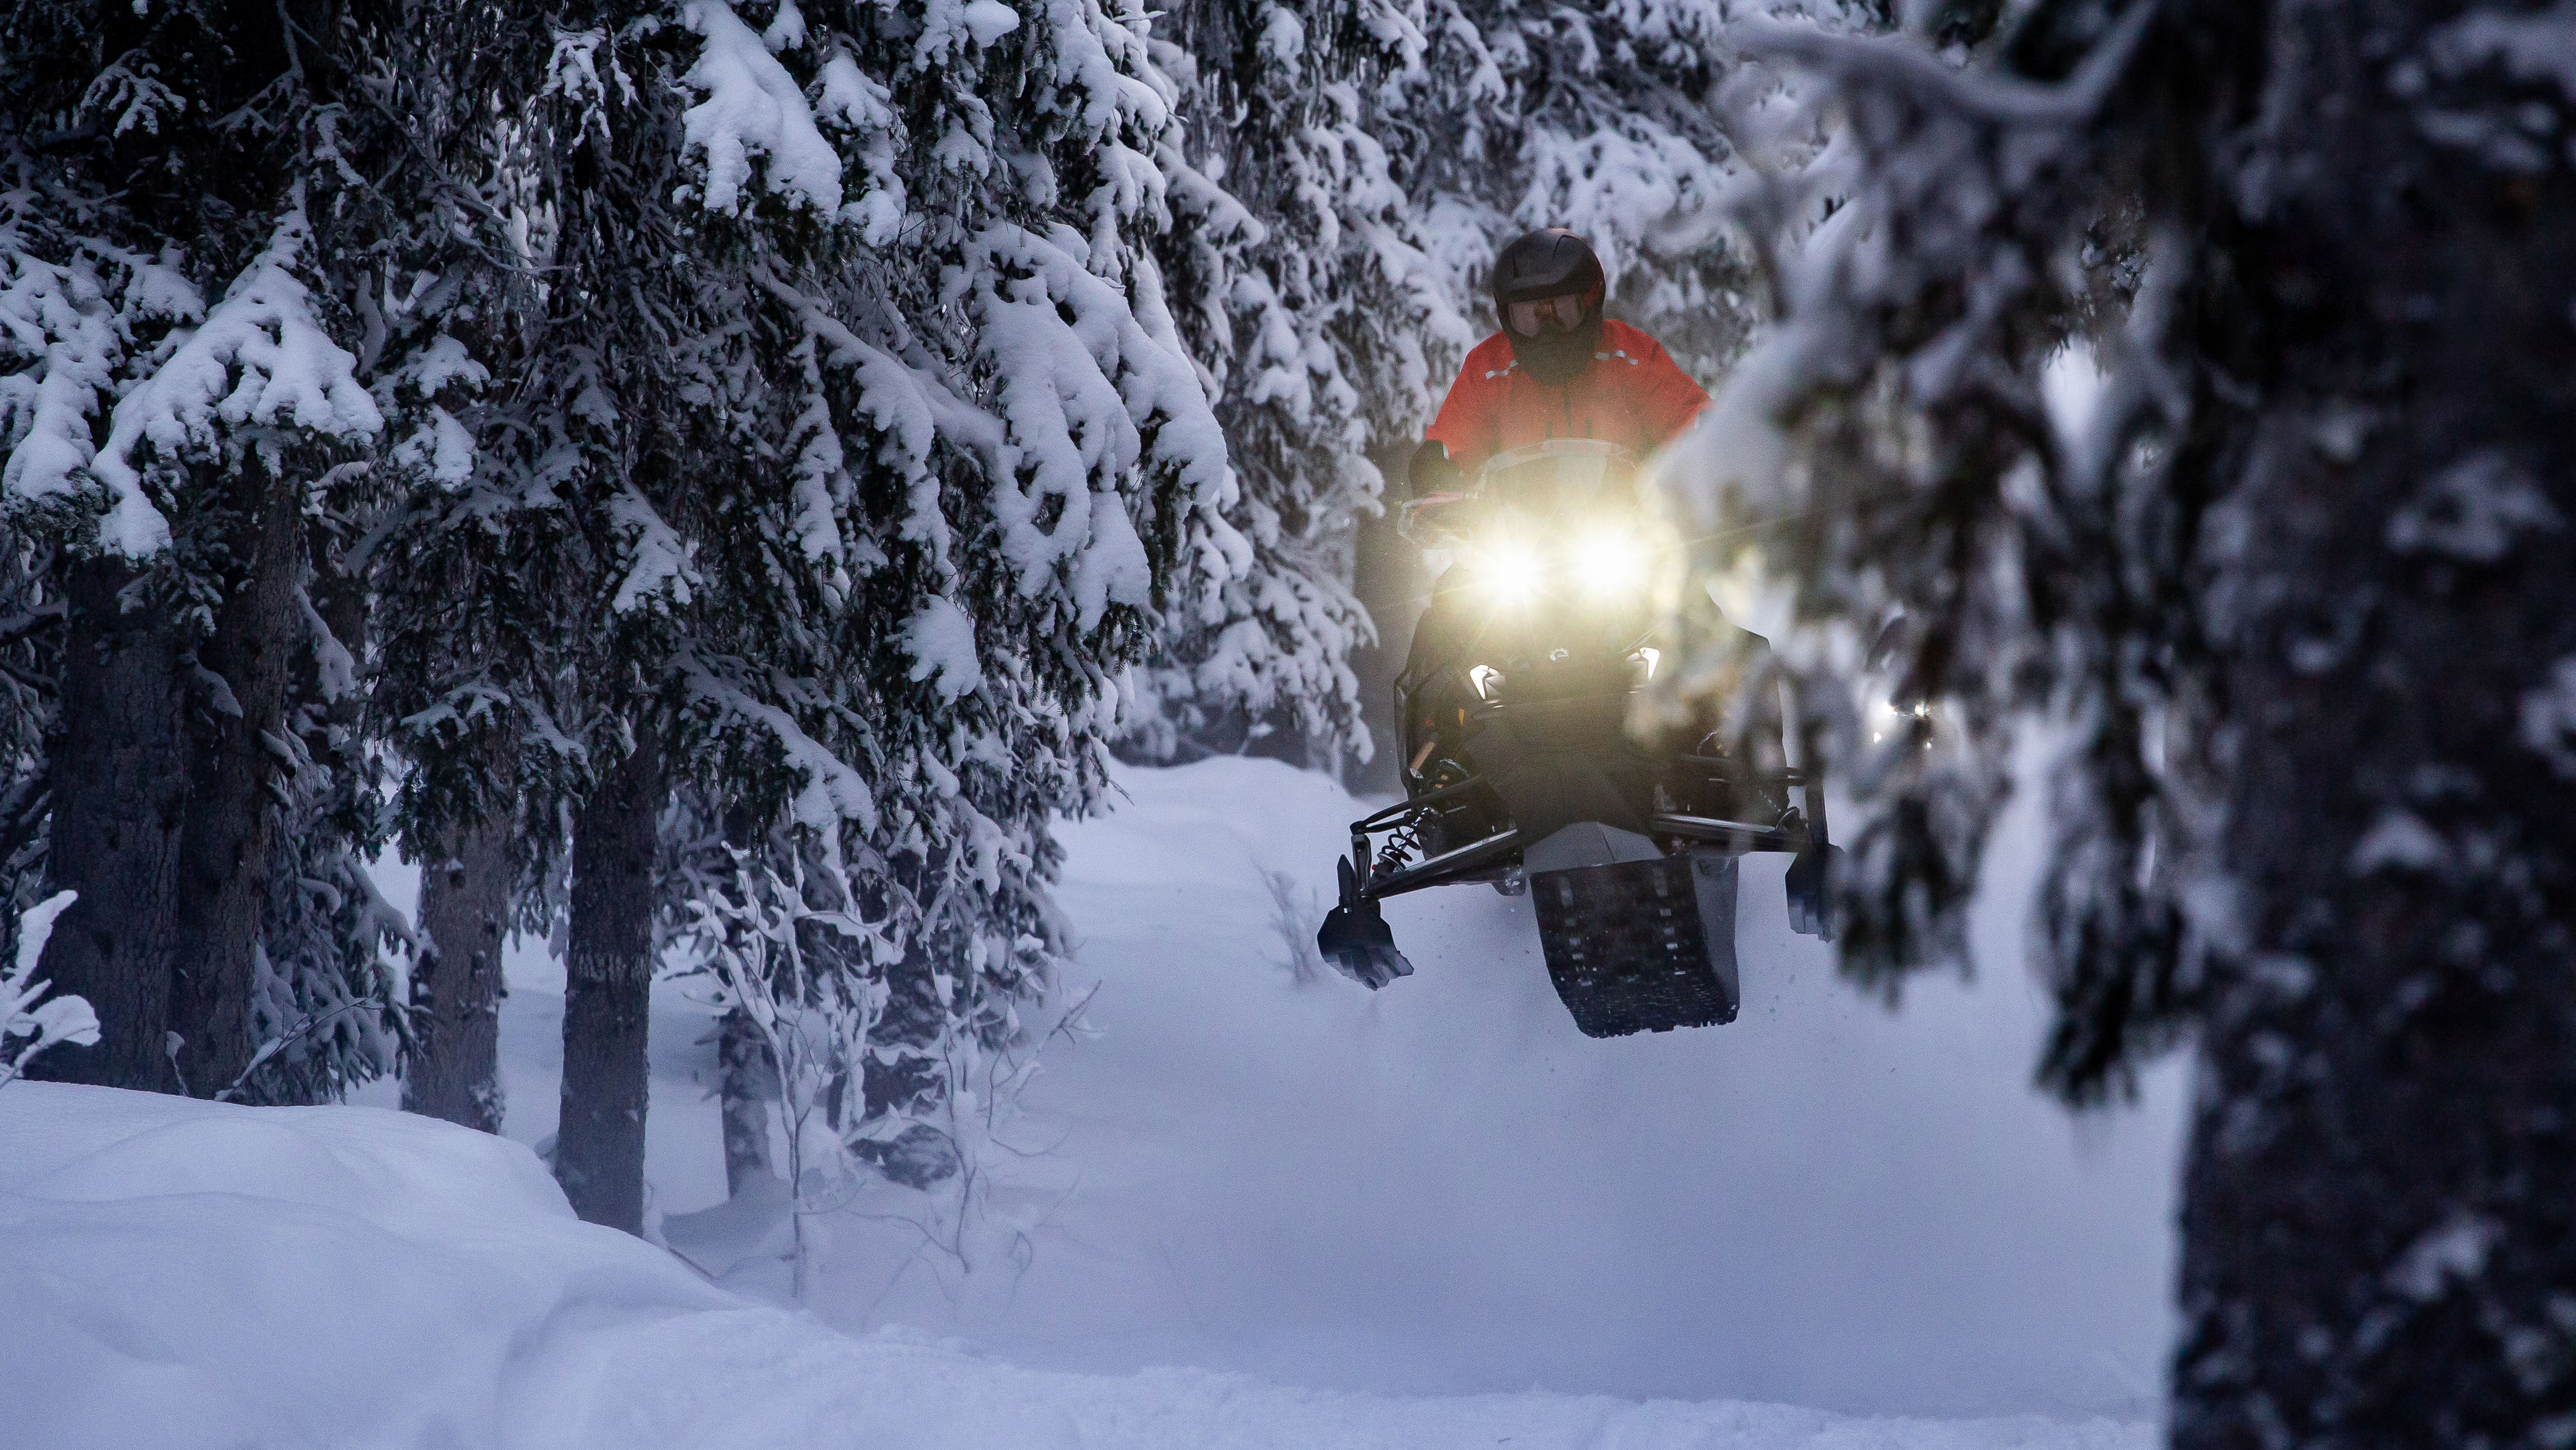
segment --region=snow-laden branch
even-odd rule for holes
[[[627,553],[623,577],[612,602],[612,610],[621,615],[650,604],[687,606],[700,582],[694,559],[695,547],[668,524],[643,493],[630,485],[610,502],[610,515],[625,544]]]
[[[1212,504],[1227,485],[1224,436],[1188,358],[1144,330],[1126,296],[1081,265],[1062,230],[1052,239],[1018,227],[995,226],[974,239],[967,302],[979,326],[978,347],[992,367],[997,408],[1007,431],[1006,483],[995,491],[993,508],[1022,592],[1033,596],[1045,588],[1060,563],[1070,562],[1080,628],[1093,628],[1111,602],[1143,608],[1151,600],[1152,576],[1122,489],[1141,464],[1172,470],[1192,501]]]
[[[167,257],[140,256],[92,237],[72,238],[56,258],[43,256],[27,218],[18,212],[29,200],[22,194],[0,199],[10,213],[0,232],[0,356],[20,360],[19,370],[0,377],[0,438],[14,440],[0,475],[0,491],[15,499],[40,500],[78,491],[96,454],[94,420],[112,405],[136,365],[149,368],[154,354],[144,330],[154,323],[194,323],[205,315],[203,298]]]
[[[51,984],[34,976],[56,920],[77,898],[77,892],[65,890],[30,909],[21,918],[15,961],[0,977],[0,1087],[17,1078],[36,1055],[57,1044],[94,1045],[100,1040],[100,1024],[88,1000],[73,994],[43,1000]],[[31,1039],[12,1053],[10,1041]]]
[[[11,273],[0,287],[0,324],[10,348],[32,359],[30,367],[0,380],[0,426],[17,438],[0,479],[11,497],[34,500],[70,490],[95,455],[91,421],[112,395],[124,351],[123,338],[94,266],[53,264],[14,245],[0,247]]]
[[[792,817],[799,825],[826,832],[845,819],[872,833],[878,827],[878,815],[874,794],[864,777],[804,729],[788,712],[720,676],[701,661],[685,659],[680,666],[692,697],[764,730],[804,781],[791,806]]]
[[[1854,35],[1763,17],[1750,17],[1728,26],[1728,38],[1749,56],[1786,62],[1849,80],[1863,78],[1886,90],[1911,92],[1949,114],[1978,121],[2022,125],[2064,125],[2080,123],[2097,114],[2162,7],[2153,0],[2132,4],[2066,81],[2035,82],[1988,68],[1969,71],[1953,66],[1911,37]]]
[[[355,377],[356,359],[336,344],[314,313],[311,292],[298,275],[313,240],[309,222],[300,207],[281,216],[268,243],[197,327],[176,334],[170,356],[115,403],[107,439],[89,464],[89,473],[108,488],[113,505],[100,530],[104,545],[130,557],[145,558],[168,547],[171,528],[146,488],[146,444],[164,462],[221,448],[227,429],[286,426],[343,440],[373,437],[384,425],[375,401]]]
[[[753,156],[767,159],[761,178],[767,190],[791,207],[809,207],[829,217],[842,208],[841,158],[822,134],[800,85],[771,52],[804,35],[801,19],[791,28],[784,24],[796,12],[792,1],[780,10],[781,25],[771,28],[779,47],[752,30],[725,0],[690,0],[682,8],[683,23],[706,40],[700,56],[681,81],[704,97],[683,115],[686,148],[705,157],[704,204],[711,210],[730,214],[740,210],[743,192],[753,178]]]

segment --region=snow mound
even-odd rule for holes
[[[2105,1421],[1859,1419],[1765,1405],[1652,1403],[1530,1393],[1435,1399],[1293,1390],[1206,1371],[1154,1370],[1119,1378],[1019,1370],[916,1335],[853,1336],[717,1289],[648,1243],[575,1221],[540,1163],[524,1146],[420,1118],[367,1108],[258,1109],[54,1084],[17,1084],[0,1096],[0,1398],[12,1443],[53,1447],[418,1447],[423,1450],[697,1447],[976,1447],[1266,1447],[1621,1446],[1644,1450],[2145,1448],[2153,1430]]]
[[[105,1089],[20,1083],[0,1097],[0,1303],[0,1367],[11,1418],[28,1445],[514,1445],[513,1423],[557,1411],[597,1329],[654,1317],[734,1309],[736,1302],[649,1246],[574,1219],[546,1170],[524,1146],[410,1115],[360,1108],[250,1109]]]

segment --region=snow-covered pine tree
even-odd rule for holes
[[[387,324],[422,337],[437,368],[412,384],[428,408],[402,508],[376,549],[385,613],[376,713],[407,762],[400,797],[407,851],[431,873],[443,940],[418,993],[435,1052],[415,1065],[415,1105],[487,1124],[500,1111],[488,1028],[497,998],[498,909],[522,926],[560,925],[568,982],[556,1173],[582,1216],[634,1230],[642,1223],[646,992],[656,958],[658,818],[667,799],[679,655],[697,576],[669,519],[696,487],[742,477],[745,460],[729,443],[723,368],[743,365],[733,316],[743,283],[712,272],[675,194],[683,181],[680,73],[689,39],[670,6],[613,4],[497,13],[477,46],[504,60],[473,89],[485,123],[455,141],[478,175],[478,201],[511,220],[513,254],[418,280]]]
[[[328,741],[360,741],[359,761],[395,741],[397,808],[377,829],[398,828],[405,851],[424,866],[402,1064],[404,1107],[495,1132],[503,1112],[496,1060],[501,948],[526,852],[515,763],[484,714],[449,722],[445,737],[473,736],[444,756],[400,749],[402,743],[439,730],[438,715],[411,721],[424,638],[471,657],[499,646],[488,626],[489,595],[469,591],[446,552],[410,557],[408,527],[422,498],[463,499],[468,509],[489,499],[470,488],[495,371],[520,345],[540,291],[528,239],[544,225],[531,194],[526,109],[542,73],[527,57],[523,7],[482,1],[369,8],[357,16],[354,98],[377,156],[354,167],[376,184],[352,187],[341,209],[363,219],[367,247],[337,259],[358,321],[359,368],[387,421],[363,501],[331,530],[338,547],[315,586],[315,605],[360,671],[359,691],[335,693],[325,721]],[[358,795],[343,789],[320,808],[381,816],[378,782]]]
[[[282,841],[278,798],[319,799],[331,782],[298,726],[316,676],[298,661],[336,649],[306,587],[316,546],[307,508],[327,509],[383,423],[339,339],[353,332],[326,278],[332,257],[364,245],[334,230],[347,163],[346,17],[319,8],[181,4],[142,11],[115,5],[19,6],[0,19],[5,256],[5,505],[14,530],[51,556],[39,604],[66,608],[59,695],[49,738],[46,879],[81,896],[47,946],[46,975],[98,1004],[104,1035],[99,1048],[49,1058],[47,1071],[125,1085],[258,1095],[365,1077],[384,1062],[377,915],[362,898],[363,819],[341,811]],[[296,1052],[294,1079],[249,1075],[263,1047]],[[297,927],[328,898],[327,926]]]
[[[1281,749],[1314,765],[1370,756],[1350,654],[1376,634],[1350,587],[1354,520],[1377,509],[1383,487],[1369,450],[1405,432],[1439,362],[1469,343],[1413,230],[1414,218],[1381,138],[1387,89],[1418,66],[1425,45],[1416,6],[1376,1],[1356,6],[1249,0],[1201,0],[1172,9],[1156,50],[1181,87],[1182,134],[1167,147],[1171,219],[1154,246],[1180,336],[1200,363],[1226,432],[1235,479],[1223,516],[1233,528],[1184,561],[1164,648],[1141,682],[1129,746],[1161,760],[1204,750]]]
[[[2018,18],[1991,62],[1964,67],[1915,42],[1748,29],[1741,43],[1823,83],[1780,147],[1778,182],[1747,215],[1773,246],[1783,316],[1735,375],[1680,474],[1717,538],[1703,565],[1801,618],[1784,656],[1824,687],[1873,655],[1960,732],[1955,750],[1931,749],[1909,728],[1866,755],[1848,713],[1827,736],[1861,806],[1846,960],[1877,974],[1952,955],[2014,736],[2043,711],[2061,737],[2040,944],[2059,1010],[2042,1077],[2079,1101],[2117,1091],[2141,1055],[2193,1035],[2198,1059],[2170,1425],[2177,1446],[2553,1445],[2576,1423],[2576,1246],[2566,1168],[2576,1108],[2576,1013],[2565,925],[2576,910],[2576,600],[2557,540],[2576,508],[2567,278],[2576,274],[2575,27],[2564,6],[2246,6],[2187,0],[2044,0]],[[2108,264],[2136,283],[2083,436],[2058,436],[2039,379]],[[1844,118],[1821,154],[1806,127],[1821,113]]]
[[[1062,936],[1044,896],[1058,858],[1049,819],[1094,805],[1121,674],[1156,638],[1160,584],[1183,558],[1222,548],[1223,439],[1171,323],[1147,240],[1162,220],[1174,88],[1149,60],[1144,18],[1091,5],[929,7],[917,18],[856,4],[705,13],[691,87],[709,226],[739,225],[752,315],[779,367],[765,411],[767,456],[791,461],[787,491],[767,472],[742,497],[746,526],[704,536],[708,608],[727,612],[726,647],[701,653],[695,715],[761,834],[733,845],[793,849],[829,870],[818,889],[871,924],[870,944],[844,956],[885,994],[862,1074],[863,1105],[841,1131],[890,1175],[918,1185],[947,1177],[972,1150],[951,1095],[1018,1039]],[[768,135],[741,130],[740,86],[766,64],[808,74],[813,109]],[[800,725],[793,740],[740,704],[772,679],[795,681],[778,708]],[[832,224],[791,231],[772,219],[802,206]],[[806,126],[831,142],[825,155],[801,149]]]
[[[373,639],[384,581],[402,577],[407,562],[381,549],[410,495],[452,483],[470,469],[471,435],[457,420],[490,379],[480,356],[501,352],[531,288],[524,239],[530,227],[523,175],[509,167],[524,127],[507,119],[528,67],[494,43],[511,26],[513,6],[399,1],[316,18],[344,78],[331,113],[326,273],[351,325],[356,369],[385,421],[369,457],[325,475],[334,486],[308,503],[310,560],[304,612],[317,647],[297,657],[275,852],[268,942],[253,1012],[263,1038],[263,1065],[247,1096],[313,1101],[405,1059],[405,1104],[496,1131],[500,1113],[495,1056],[501,927],[515,840],[507,808],[461,832],[482,894],[458,910],[453,877],[424,880],[420,931],[394,918],[365,867],[391,837],[367,697],[379,652]],[[392,990],[377,948],[400,940],[412,948],[412,1011],[374,1012],[349,987],[364,982],[379,1000]],[[480,949],[442,954],[438,941],[461,936]],[[416,1101],[425,1082],[445,1096],[431,1105]]]
[[[1170,86],[1147,63],[1141,21],[1093,7],[730,5],[695,0],[562,11],[515,44],[546,59],[528,116],[529,250],[546,281],[519,342],[458,425],[479,444],[468,477],[419,497],[389,542],[415,589],[388,636],[387,718],[403,721],[420,820],[471,794],[490,740],[516,753],[531,852],[570,819],[575,986],[604,1000],[600,1014],[567,1012],[567,1050],[598,1061],[594,1084],[568,1069],[558,1168],[586,1214],[633,1227],[640,1213],[643,982],[653,953],[650,819],[664,786],[623,778],[645,761],[689,799],[723,802],[666,852],[707,845],[789,853],[818,891],[887,944],[840,959],[888,1000],[849,1135],[919,1182],[957,1162],[944,1111],[957,1064],[1012,1042],[1058,937],[1045,901],[1052,815],[1094,803],[1120,674],[1153,637],[1157,583],[1193,533],[1216,528],[1223,445],[1195,375],[1171,338],[1144,239],[1167,189],[1152,161],[1172,123]],[[585,838],[617,850],[617,900],[588,898]],[[733,889],[735,874],[672,869],[669,890]],[[614,970],[588,971],[585,941],[614,930]],[[576,1044],[594,1014],[612,1030]]]

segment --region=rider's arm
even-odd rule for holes
[[[1676,365],[1662,346],[1649,339],[1643,339],[1646,353],[1640,360],[1634,383],[1637,390],[1639,411],[1652,447],[1660,447],[1685,430],[1710,402],[1710,395]]]
[[[1435,495],[1463,493],[1465,484],[1463,472],[1448,454],[1445,443],[1435,438],[1426,438],[1416,449],[1409,461],[1407,479],[1410,494],[1417,499]]]
[[[1501,433],[1501,408],[1511,357],[1508,342],[1499,332],[1472,350],[1450,388],[1433,423],[1425,431],[1426,439],[1442,442],[1465,479],[1473,481],[1487,460],[1498,450]]]

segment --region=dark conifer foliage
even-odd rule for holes
[[[61,692],[41,701],[50,734],[48,855],[13,854],[13,895],[37,880],[83,892],[49,947],[46,967],[61,989],[95,996],[108,1027],[99,1047],[55,1053],[46,1069],[82,1079],[254,1098],[307,1096],[384,1069],[394,1046],[379,946],[392,923],[359,866],[377,834],[372,813],[330,808],[362,770],[334,704],[351,686],[348,657],[313,602],[369,493],[361,458],[385,426],[355,357],[331,339],[353,331],[333,279],[369,248],[370,166],[381,172],[389,133],[361,81],[394,16],[332,4],[17,5],[0,22],[5,68],[8,337],[6,528],[24,563],[32,618],[63,627]],[[303,830],[281,836],[280,812],[295,814]]]
[[[1846,960],[1870,976],[1946,958],[2028,709],[2051,717],[2056,842],[2042,934],[2060,1012],[2043,1075],[2078,1101],[2118,1091],[2139,1057],[2189,1035],[2199,1056],[2171,1433],[2179,1446],[2556,1444],[2576,1420],[2576,1259],[2567,1137],[2576,1119],[2576,997],[2567,978],[2576,866],[2569,722],[2576,610],[2559,539],[2576,504],[2576,342],[2566,281],[2576,263],[2575,95],[2546,58],[2576,52],[2563,8],[2066,1],[2018,17],[1992,61],[1960,68],[1908,40],[1837,40],[1774,26],[1743,37],[1846,119],[1836,151],[1742,113],[1781,178],[1746,215],[1777,244],[1778,330],[1742,365],[1681,476],[1713,535],[1704,564],[1801,626],[1785,654],[1819,684],[1883,660],[1900,717],[1925,700],[1961,744],[1843,714],[1837,754],[1862,803]],[[2104,292],[2134,292],[2087,432],[2061,438],[2041,405],[2039,370]]]
[[[1211,524],[1222,446],[1135,241],[1157,190],[1139,186],[1172,113],[1135,35],[1095,8],[1055,9],[923,44],[911,20],[874,7],[703,4],[606,7],[527,19],[523,108],[493,136],[503,209],[524,220],[525,282],[497,287],[498,309],[454,310],[453,337],[479,371],[446,416],[473,451],[413,495],[393,528],[380,714],[411,762],[402,803],[422,842],[508,814],[518,822],[520,922],[536,926],[567,908],[556,877],[570,850],[569,957],[623,962],[705,911],[748,910],[729,851],[797,870],[841,927],[820,992],[886,1000],[874,1039],[841,1043],[851,1142],[935,1180],[958,1156],[935,1141],[958,1055],[1009,1045],[1048,978],[1050,817],[1094,799],[1116,676],[1151,640],[1172,558]],[[611,777],[654,750],[672,817],[654,893],[593,896],[583,841]],[[640,1160],[573,1140],[639,1118],[642,1037],[588,1042],[589,1013],[567,1016],[567,1060],[613,1052],[625,1066],[568,1083],[559,1170],[631,1180]],[[953,164],[963,148],[1008,155],[1008,173]],[[1001,131],[982,96],[1010,94]]]

